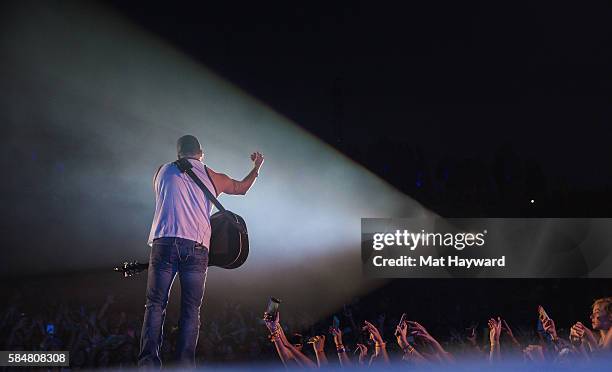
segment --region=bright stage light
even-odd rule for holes
[[[362,279],[360,263],[360,217],[414,217],[428,215],[420,205],[252,97],[218,77],[177,50],[102,7],[75,3],[14,2],[3,19],[2,48],[4,53],[3,84],[12,94],[2,97],[12,145],[6,151],[30,161],[29,169],[49,165],[43,193],[29,196],[22,213],[33,216],[32,227],[36,234],[22,237],[23,248],[5,263],[4,271],[27,262],[29,272],[106,269],[124,259],[146,258],[149,250],[145,243],[154,209],[151,179],[157,165],[175,159],[175,140],[186,133],[197,135],[204,146],[206,164],[239,179],[250,169],[249,153],[257,150],[265,154],[266,161],[256,184],[246,197],[221,197],[222,204],[245,217],[250,231],[251,255],[245,266],[236,271],[209,270],[207,302],[219,298],[265,302],[270,294],[283,298],[283,307],[311,308],[314,313],[323,313],[376,284]]]

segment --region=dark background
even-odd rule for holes
[[[359,1],[337,2],[281,2],[251,3],[211,2],[176,5],[110,1],[114,7],[256,97],[442,215],[583,217],[607,216],[611,177],[609,143],[610,99],[610,3],[600,1],[577,4],[570,2],[409,2],[391,4]],[[436,187],[443,182],[445,198]],[[468,201],[470,192],[479,194]]]

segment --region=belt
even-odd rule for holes
[[[188,240],[188,239],[181,238],[175,237],[161,237],[153,239],[153,242],[164,239],[173,240],[177,239]],[[208,249],[208,248],[200,243],[197,243],[196,241],[195,248],[198,249]]]

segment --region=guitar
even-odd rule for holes
[[[249,245],[248,234],[245,221],[241,216],[227,210],[214,213],[210,218],[212,231],[211,236],[209,255],[209,262],[208,266],[214,266],[226,269],[235,269],[243,265],[248,258],[249,250]],[[125,278],[133,276],[142,272],[149,268],[149,263],[140,263],[135,260],[129,262],[125,262],[114,268],[114,271],[122,273]],[[234,227],[234,225],[241,225],[241,229]]]
[[[124,278],[130,277],[138,274],[148,269],[150,263],[140,263],[137,261],[132,261],[130,262],[125,262],[119,266],[115,267],[113,271],[122,273]]]

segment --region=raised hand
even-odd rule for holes
[[[410,327],[411,329],[410,334],[423,339],[430,342],[434,342],[435,340],[422,325],[415,321],[406,321],[406,322]]]
[[[380,344],[384,343],[384,342],[380,333],[376,327],[371,323],[367,321],[364,321],[365,325],[362,330],[367,330],[370,334],[371,339],[376,342],[374,343]]]
[[[511,329],[507,323],[504,319],[502,319],[501,330],[506,333],[512,338],[514,338],[514,335]]]
[[[358,348],[354,351],[357,352],[359,352],[359,364],[364,364],[368,354],[368,350],[366,346],[362,344],[359,343],[355,346]]]
[[[326,338],[325,335],[319,335],[314,337],[313,338],[313,342],[312,342],[315,352],[317,352],[322,353],[324,349],[325,341]]]
[[[253,152],[250,157],[251,159],[254,163],[255,167],[259,168],[264,162],[264,155],[258,152]]]
[[[330,330],[330,332],[333,336],[333,340],[335,344],[337,347],[343,345],[342,338],[342,333],[340,329],[338,328],[331,327]]]
[[[493,318],[489,319],[488,324],[489,329],[490,347],[489,361],[498,360],[501,358],[500,346],[499,342],[502,330],[502,323],[500,318],[498,316],[497,320]]]
[[[407,347],[408,345],[407,337],[408,331],[408,324],[404,321],[396,327],[395,336],[396,334],[397,341],[399,346],[403,349]]]
[[[515,346],[520,347],[520,343],[518,341],[515,337],[512,330],[511,329],[508,324],[503,318],[502,321],[502,332],[505,332],[510,338]]]
[[[556,341],[558,338],[554,321],[550,318],[545,318],[542,323],[544,331],[551,335],[553,341]]]
[[[578,338],[587,342],[594,346],[598,343],[596,338],[592,331],[581,322],[577,322],[574,326],[571,327],[570,334],[570,340],[573,335]]]
[[[272,334],[276,332],[280,329],[280,312],[277,311],[274,319],[271,319],[267,313],[264,313],[264,317],[263,318],[265,322],[266,326]]]
[[[502,327],[502,323],[500,318],[498,317],[496,321],[493,317],[488,321],[490,341],[491,345],[498,344],[501,335]]]
[[[572,343],[576,343],[581,342],[584,340],[584,330],[575,323],[570,329],[570,340]]]
[[[454,358],[450,353],[446,352],[440,343],[432,336],[429,333],[422,325],[415,321],[406,321],[411,330],[409,332],[410,334],[420,338],[425,341],[429,343],[435,349],[439,356],[446,360],[448,362],[454,362]]]

